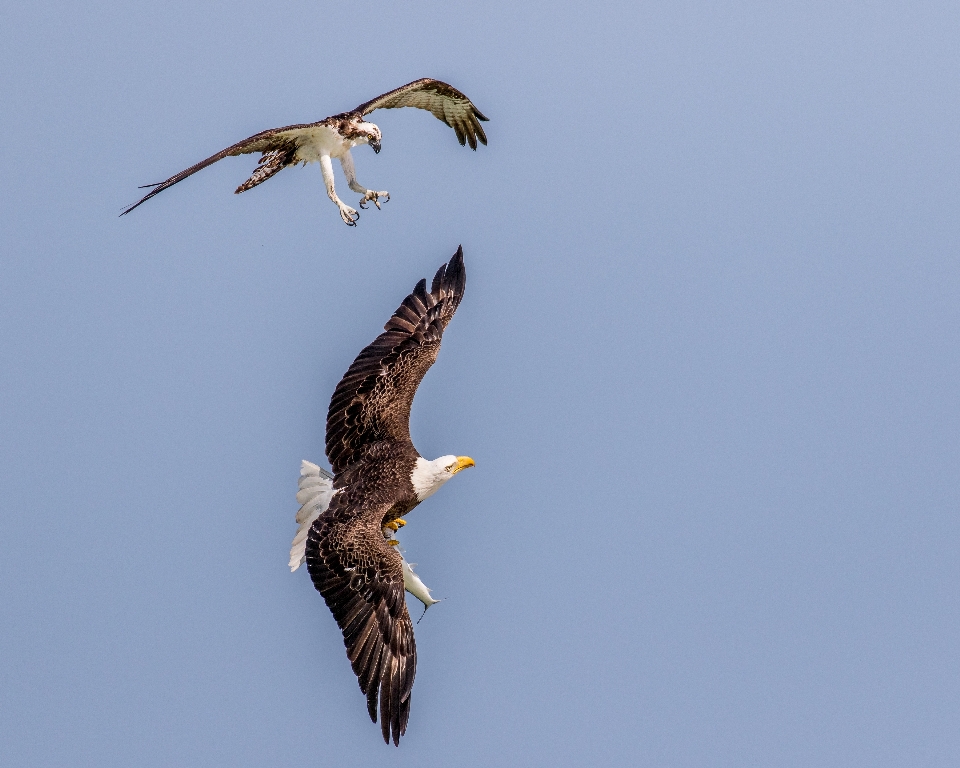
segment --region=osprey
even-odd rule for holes
[[[410,410],[418,385],[437,357],[443,332],[461,301],[466,282],[461,247],[452,259],[437,271],[429,293],[422,279],[384,326],[384,331],[357,356],[334,391],[327,415],[326,454],[333,470],[332,476],[310,462],[303,461],[297,499],[302,505],[295,519],[300,525],[291,550],[291,571],[305,561],[314,586],[321,593],[343,633],[348,658],[366,697],[369,716],[377,723],[379,705],[382,737],[396,746],[407,725],[416,666],[416,650],[413,628],[404,597],[405,588],[428,606],[436,602],[400,553],[395,534],[406,522],[401,518],[463,469],[475,465],[468,456],[447,455],[431,461],[421,457],[412,443],[409,430]]]
[[[489,121],[463,93],[449,85],[434,79],[424,78],[410,83],[364,103],[353,110],[328,117],[316,123],[301,124],[266,130],[237,143],[161,182],[140,188],[153,187],[141,200],[125,209],[120,215],[125,215],[153,196],[225,157],[260,152],[261,156],[257,167],[249,178],[234,191],[238,194],[259,185],[284,168],[300,163],[319,162],[328,196],[338,207],[342,221],[354,227],[360,214],[345,203],[335,193],[332,159],[339,159],[350,190],[363,195],[359,204],[362,209],[371,201],[380,209],[380,199],[389,200],[389,192],[369,190],[358,183],[350,150],[355,146],[369,144],[377,154],[381,147],[381,131],[375,124],[364,120],[365,116],[380,108],[414,107],[427,110],[454,129],[460,145],[467,143],[476,151],[478,141],[486,146],[487,139],[479,121]]]

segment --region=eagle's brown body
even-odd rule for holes
[[[416,666],[416,645],[404,595],[403,559],[383,537],[383,526],[412,510],[423,497],[413,482],[418,464],[426,463],[410,441],[409,414],[416,388],[439,353],[442,334],[462,298],[466,282],[461,249],[437,273],[429,293],[422,279],[385,326],[384,332],[355,359],[334,392],[327,417],[326,452],[334,473],[334,494],[328,508],[313,522],[306,540],[305,556],[309,574],[343,632],[347,653],[367,702],[369,715],[376,722],[379,708],[383,738],[397,744],[407,725]]]

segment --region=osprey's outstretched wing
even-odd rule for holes
[[[329,407],[326,431],[326,454],[336,476],[360,458],[363,447],[372,442],[387,440],[410,444],[409,419],[412,402],[420,382],[437,357],[443,332],[461,301],[465,287],[465,272],[461,246],[448,264],[440,267],[433,280],[431,290],[427,293],[425,280],[420,281],[384,326],[385,330],[359,354],[336,388]]]
[[[368,712],[373,722],[377,722],[378,698],[382,733],[385,742],[397,745],[407,726],[416,667],[416,648],[413,628],[404,597],[403,561],[399,553],[386,543],[380,529],[380,522],[392,503],[384,500],[362,478],[334,496],[329,507],[311,527],[305,546],[306,561],[314,585],[321,594],[343,633],[347,654],[367,702]]]
[[[257,168],[248,180],[235,190],[236,194],[245,191],[263,182],[283,168],[296,162],[295,157],[298,146],[298,134],[302,129],[314,128],[318,123],[287,126],[263,131],[222,150],[214,155],[182,171],[162,182],[143,187],[152,187],[151,191],[137,202],[124,210],[120,215],[125,215],[155,195],[214,163],[226,157],[259,152],[263,153]]]
[[[486,146],[487,140],[480,122],[490,120],[477,109],[466,95],[448,84],[434,79],[423,78],[386,93],[360,105],[355,111],[365,116],[377,109],[388,108],[414,107],[427,110],[454,130],[461,145],[468,143],[473,150],[477,150],[477,140]]]

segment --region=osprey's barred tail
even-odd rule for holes
[[[297,570],[305,561],[306,538],[314,521],[327,509],[334,494],[332,476],[320,467],[308,461],[302,460],[297,499],[301,506],[295,518],[299,526],[291,547],[289,566],[292,572]]]

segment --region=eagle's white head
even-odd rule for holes
[[[446,455],[431,461],[418,457],[411,476],[411,481],[418,500],[422,501],[434,493],[458,472],[465,468],[475,466],[474,460],[467,456]]]

